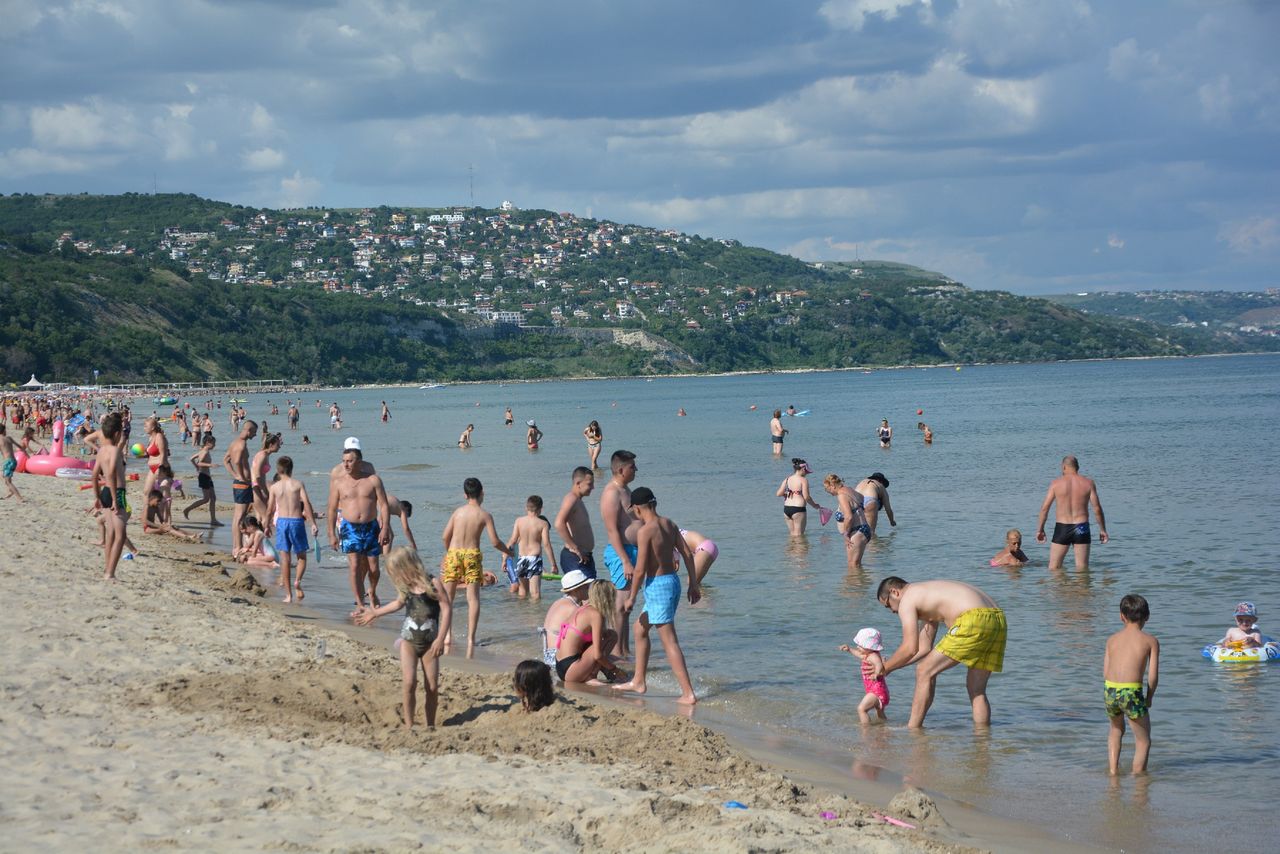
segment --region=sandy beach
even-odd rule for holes
[[[111,849],[482,850],[768,850],[963,851],[989,847],[951,828],[925,797],[910,791],[890,804],[870,805],[790,779],[735,750],[723,737],[689,720],[600,703],[592,696],[561,693],[556,706],[533,715],[522,713],[505,674],[467,673],[444,661],[438,729],[405,731],[398,723],[400,673],[389,653],[294,609],[280,608],[262,587],[207,548],[131,532],[143,553],[120,566],[120,583],[104,584],[86,495],[71,481],[19,475],[27,504],[3,503],[6,558],[0,580],[7,603],[2,709],[5,757],[0,799],[6,846],[61,850],[89,845]],[[922,829],[892,827],[874,814],[891,814]],[[731,798],[749,809],[725,809]]]

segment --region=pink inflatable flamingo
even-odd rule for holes
[[[64,422],[58,418],[53,425],[53,435],[51,452],[47,454],[39,454],[27,457],[25,467],[25,473],[49,476],[56,476],[59,469],[88,470],[92,468],[92,463],[86,460],[68,457],[64,456]]]

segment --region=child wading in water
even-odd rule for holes
[[[1150,745],[1150,722],[1148,713],[1158,682],[1159,642],[1142,630],[1150,615],[1148,602],[1141,595],[1129,594],[1120,599],[1120,615],[1125,627],[1108,638],[1104,659],[1105,705],[1111,724],[1108,741],[1110,775],[1117,775],[1126,716],[1132,722],[1135,736],[1135,752],[1131,770],[1136,773],[1146,771]],[[1144,696],[1142,683],[1144,669],[1147,676],[1147,688]]]
[[[883,648],[881,633],[876,629],[867,627],[859,630],[855,637],[853,646],[841,645],[840,650],[851,654],[861,660],[861,672],[865,694],[857,707],[860,721],[864,724],[870,724],[870,711],[874,708],[880,720],[886,720],[885,709],[889,702],[889,695],[884,674],[884,662],[880,653]]]
[[[538,711],[551,705],[556,701],[549,667],[543,662],[531,659],[520,662],[517,666],[513,675],[513,687],[522,704],[525,713]]]
[[[366,625],[376,618],[406,608],[406,615],[398,643],[403,681],[403,721],[406,729],[414,726],[417,672],[420,666],[424,680],[424,713],[427,726],[434,729],[439,695],[439,657],[451,625],[451,605],[441,582],[428,574],[417,553],[405,547],[396,547],[383,564],[397,591],[396,600],[378,608],[359,612],[354,618],[357,624]]]

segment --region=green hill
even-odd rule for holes
[[[738,243],[545,211],[409,208],[260,210],[182,195],[128,196],[0,196],[0,371],[19,383],[32,371],[52,381],[81,382],[97,368],[103,382],[271,377],[322,383],[480,379],[973,362],[1021,361],[1185,354],[1276,348],[1276,339],[1225,330],[1181,329],[1088,314],[1045,300],[969,289],[939,273],[889,262],[813,264]]]

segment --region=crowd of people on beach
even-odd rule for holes
[[[219,461],[231,482],[232,557],[248,567],[277,571],[285,604],[303,600],[311,535],[347,558],[354,622],[364,625],[390,613],[405,612],[398,644],[404,683],[404,725],[415,721],[418,674],[423,678],[425,722],[433,727],[439,698],[439,657],[453,646],[453,605],[460,585],[467,601],[466,653],[472,655],[478,638],[482,588],[497,583],[498,575],[484,569],[482,539],[501,556],[508,591],[515,596],[540,602],[544,577],[558,579],[561,596],[549,604],[541,627],[542,657],[520,663],[512,680],[525,709],[533,712],[553,702],[552,670],[565,685],[585,684],[644,695],[655,631],[680,692],[675,702],[693,706],[697,698],[675,627],[679,601],[699,602],[703,580],[720,553],[716,542],[661,515],[654,490],[633,484],[640,469],[634,451],[614,450],[596,506],[604,533],[598,569],[596,534],[587,500],[594,493],[604,432],[596,419],[583,428],[589,464],[574,468],[553,521],[543,514],[543,497],[530,494],[507,539],[500,537],[479,479],[465,478],[460,502],[443,527],[438,577],[427,570],[410,526],[412,504],[388,492],[357,436],[347,437],[329,477],[326,505],[318,513],[289,456],[277,456],[283,440],[233,402],[226,408],[232,438]],[[115,580],[119,562],[138,553],[126,530],[131,515],[125,457],[145,459],[143,532],[199,542],[203,537],[173,524],[172,498],[186,498],[172,465],[166,422],[180,444],[189,445],[200,496],[182,508],[183,519],[207,507],[209,529],[220,525],[213,474],[218,468],[213,417],[223,403],[212,399],[142,418],[145,443],[129,444],[133,414],[129,402],[54,396],[6,398],[0,423],[0,451],[7,496],[23,500],[12,480],[20,451],[28,457],[42,453],[57,424],[76,425],[67,439],[94,457],[89,486],[104,555],[104,579]],[[886,676],[914,664],[916,675],[908,727],[923,727],[940,673],[963,664],[974,724],[990,723],[989,678],[1002,670],[1008,631],[1005,613],[991,596],[973,585],[949,579],[910,581],[893,575],[879,582],[876,600],[900,619],[903,640],[887,656],[880,630],[867,625],[839,650],[857,657],[864,693],[855,708],[862,723],[885,719],[891,696]],[[1133,771],[1145,771],[1150,747],[1149,711],[1158,683],[1159,643],[1143,630],[1151,611],[1145,598],[1131,593],[1120,600],[1121,629],[1108,639],[1103,656],[1105,710],[1111,722],[1109,769],[1116,774],[1126,719],[1137,734]],[[836,507],[823,507],[809,490],[810,463],[794,457],[791,472],[776,489],[789,536],[804,537],[809,507],[818,511],[823,525],[834,518],[852,570],[860,571],[882,515],[896,527],[886,474],[877,471],[855,481],[830,472],[821,482]],[[1035,539],[1050,542],[1049,567],[1058,570],[1071,550],[1078,568],[1088,566],[1094,516],[1102,544],[1110,540],[1096,485],[1069,454],[1041,505]],[[1263,643],[1251,602],[1237,606],[1237,624],[1220,643],[1257,647]],[[1010,529],[990,566],[1027,565],[1020,530]],[[772,452],[779,456],[788,431],[781,419],[807,413],[776,409],[769,423]],[[288,430],[298,430],[302,400],[286,401]],[[396,597],[384,603],[377,594],[384,563]],[[536,452],[543,435],[532,418],[527,421],[526,446]],[[882,448],[891,446],[892,430],[886,418],[874,433]],[[406,545],[395,548],[391,517],[399,518]],[[329,408],[330,428],[341,428],[341,410],[335,401]],[[468,424],[457,445],[469,450],[474,424]],[[391,410],[383,400],[378,419],[388,423]],[[1051,510],[1056,522],[1050,539],[1044,530]],[[512,409],[505,408],[504,426],[514,424]],[[553,531],[562,544],[558,554],[552,546]],[[920,421],[928,445],[933,432]]]

